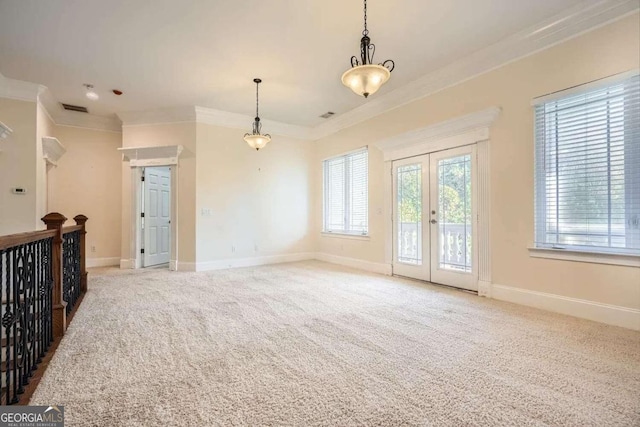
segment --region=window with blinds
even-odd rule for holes
[[[323,161],[324,185],[324,219],[323,232],[329,232],[363,235],[368,235],[368,153],[367,148]]]
[[[563,94],[546,97],[535,106],[535,142],[536,146],[535,185],[536,205],[535,209],[536,247],[627,254],[640,254],[640,78],[636,73],[567,91]]]

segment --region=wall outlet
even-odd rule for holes
[[[91,250],[92,253],[95,253],[96,251],[96,246],[91,246],[90,250]]]
[[[208,217],[212,216],[212,210],[209,208],[202,208],[201,211],[201,216],[206,216]]]
[[[234,253],[235,253],[235,246],[232,245],[231,248],[231,252]]]

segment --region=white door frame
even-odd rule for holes
[[[472,144],[476,144],[477,150],[477,222],[478,284],[478,295],[489,296],[491,280],[490,225],[490,182],[489,147],[490,125],[500,116],[501,108],[493,107],[488,109],[412,131],[381,141],[374,145],[383,152],[385,166],[384,193],[385,253],[385,263],[392,268],[393,260],[393,197],[393,161],[405,158]]]
[[[169,166],[171,173],[171,224],[170,233],[171,245],[169,270],[176,271],[178,263],[178,234],[179,230],[178,225],[179,220],[178,203],[178,180],[179,176],[178,159],[183,147],[179,145],[177,146],[142,147],[128,148],[118,148],[123,154],[123,160],[129,161],[131,173],[130,180],[130,200],[131,204],[129,254],[131,264],[127,267],[137,269],[142,267],[142,226],[141,222],[142,202],[142,190],[141,185],[142,171],[144,167],[161,166]]]

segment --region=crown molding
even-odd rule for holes
[[[0,98],[6,98],[16,100],[34,102],[40,104],[47,115],[56,125],[77,127],[116,132],[121,132],[121,126],[119,120],[114,117],[106,117],[83,113],[73,112],[64,110],[61,106],[55,99],[48,88],[45,86],[29,82],[8,78],[0,74]]]
[[[317,140],[394,109],[461,83],[517,60],[529,56],[638,11],[639,5],[638,0],[604,0],[590,6],[578,5],[533,26],[510,36],[497,43],[430,73],[410,83],[385,94],[379,94],[361,106],[339,115],[324,123],[313,128],[313,139]]]
[[[0,98],[6,98],[16,100],[32,102],[37,102],[39,94],[47,88],[39,84],[18,80],[10,79],[0,74]]]
[[[250,130],[255,117],[240,114],[227,112],[219,110],[204,107],[196,106],[196,122],[225,127]],[[291,137],[301,139],[310,139],[312,135],[312,128],[284,123],[266,119],[261,120],[265,132],[270,134]]]
[[[122,127],[140,126],[158,124],[176,123],[185,122],[194,122],[196,119],[196,106],[187,106],[185,107],[176,107],[152,110],[136,111],[122,112],[117,114],[122,122]]]
[[[228,112],[200,106],[189,106],[164,109],[117,113],[122,122],[122,127],[141,126],[159,124],[190,122],[200,123],[235,129],[250,129],[254,120],[252,116]],[[311,139],[311,128],[293,125],[265,119],[262,121],[264,129],[270,134],[285,136],[302,139]]]
[[[108,117],[78,112],[64,110],[60,103],[56,101],[51,91],[44,86],[38,97],[38,101],[51,119],[57,125],[84,128],[103,131],[117,132],[121,132],[121,121],[115,116]]]
[[[640,8],[638,0],[603,0],[589,6],[578,5],[470,55],[449,65],[429,73],[416,80],[385,94],[378,94],[363,105],[334,117],[330,120],[312,128],[263,119],[264,129],[271,134],[309,140],[317,140],[325,137],[394,109],[461,83],[517,60],[521,59],[634,13]],[[47,88],[41,85],[6,78],[0,74],[0,97],[29,101],[40,101],[49,115],[57,125],[72,126],[119,132],[123,126],[130,126],[182,122],[195,122],[240,129],[249,129],[254,117],[197,106],[181,107],[156,110],[118,113],[116,117],[105,117],[67,111],[62,108]]]

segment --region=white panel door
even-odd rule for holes
[[[431,282],[477,291],[477,270],[476,228],[477,223],[476,202],[476,146],[472,145],[433,153],[430,154],[430,193],[431,277]]]
[[[428,281],[430,277],[429,213],[429,155],[425,155],[392,162],[393,163],[393,274]]]
[[[144,221],[143,225],[144,243],[144,266],[146,267],[165,263],[169,263],[170,253],[170,190],[171,186],[170,179],[170,171],[169,167],[147,167],[144,171]]]

